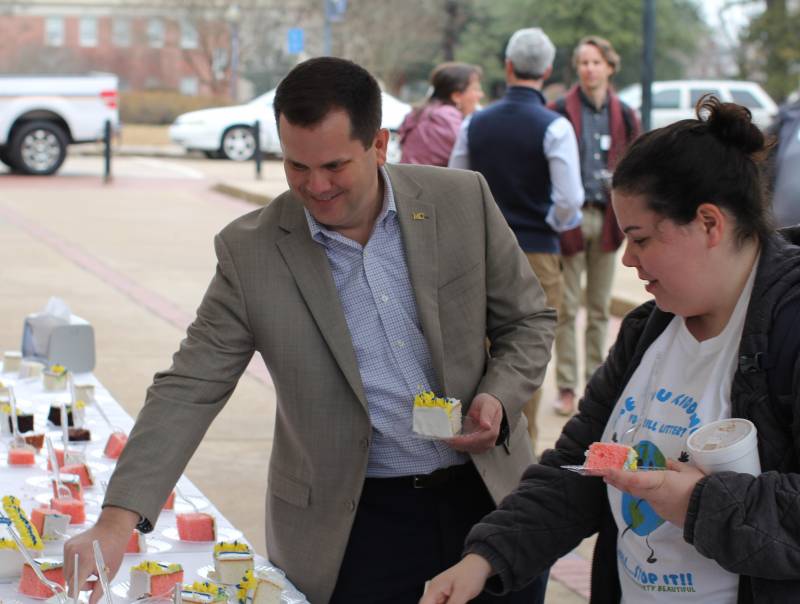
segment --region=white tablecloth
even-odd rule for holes
[[[148,554],[126,554],[111,590],[116,603],[128,602],[127,589],[130,568],[145,559],[180,563],[184,569],[184,583],[191,583],[196,580],[205,580],[207,571],[213,568],[213,543],[192,543],[178,540],[175,512],[193,512],[192,504],[176,496],[175,511],[163,511],[153,531],[146,536],[148,543]],[[70,443],[70,449],[83,450],[95,480],[95,485],[84,489],[87,524],[70,527],[69,533],[74,534],[86,529],[97,517],[103,497],[103,481],[108,481],[116,461],[103,456],[103,449],[111,430],[94,406],[100,405],[114,427],[129,432],[134,422],[92,374],[76,374],[74,378],[76,384],[89,383],[95,384],[95,403],[87,404],[85,425],[91,432],[91,441],[86,443]],[[0,446],[0,496],[13,495],[20,499],[23,509],[29,514],[34,507],[48,504],[52,493],[50,475],[47,471],[46,446],[36,457],[36,466],[8,466],[7,455],[11,437],[4,434]],[[0,373],[0,382],[13,386],[19,409],[34,413],[35,431],[46,433],[57,448],[61,448],[61,428],[48,423],[47,416],[51,404],[70,400],[68,391],[44,392],[41,378],[18,380],[15,375]],[[182,476],[178,483],[181,493],[203,511],[215,515],[218,531],[218,541],[242,540],[242,535],[186,477]],[[33,604],[37,600],[18,594],[16,582],[0,583],[0,601]],[[287,604],[307,603],[307,599],[288,582],[281,601]],[[41,557],[62,557],[62,542],[48,542]],[[267,560],[257,557],[255,566],[270,566]],[[0,536],[8,537],[6,529],[0,526]]]

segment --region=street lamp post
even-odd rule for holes
[[[239,50],[239,27],[241,19],[241,12],[237,3],[229,5],[225,13],[225,19],[230,26],[230,96],[233,101],[238,100],[238,90]]]

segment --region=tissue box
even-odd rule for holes
[[[89,322],[75,315],[70,315],[69,319],[54,321],[43,313],[35,313],[25,318],[22,341],[22,357],[37,359],[49,366],[57,364],[62,365],[72,372],[76,373],[91,372],[95,366],[95,345],[93,328]]]

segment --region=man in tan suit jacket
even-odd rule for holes
[[[170,369],[157,375],[107,489],[103,512],[94,527],[65,545],[66,573],[75,552],[81,553],[81,578],[91,573],[90,541],[100,539],[110,571],[116,572],[133,525],[152,530],[163,504],[214,417],[224,405],[256,350],[261,354],[271,374],[277,394],[277,414],[266,501],[266,533],[270,558],[314,602],[413,602],[433,569],[425,567],[406,595],[403,572],[392,573],[391,560],[412,560],[435,549],[418,535],[401,545],[404,536],[391,533],[395,520],[374,519],[364,504],[365,495],[387,504],[397,518],[464,491],[444,512],[445,522],[463,509],[476,510],[454,534],[457,559],[466,530],[514,487],[533,457],[521,408],[542,381],[553,335],[555,312],[545,307],[544,295],[481,176],[474,173],[416,166],[384,166],[389,132],[380,129],[380,93],[374,80],[359,66],[339,59],[321,58],[301,63],[279,86],[275,103],[290,190],[266,207],[240,217],[216,237],[217,271]],[[374,230],[391,224],[379,216],[395,217],[404,254],[391,260],[407,274],[413,296],[411,328],[418,331],[437,393],[463,400],[475,431],[434,445],[415,463],[413,453],[393,449],[392,438],[375,427],[387,404],[374,394],[375,379],[361,353],[373,344],[356,336],[361,321],[343,301],[348,285],[336,280],[336,256],[311,232],[320,229],[363,253],[364,266]],[[392,407],[410,421],[395,428],[400,442],[409,434],[413,387]],[[398,458],[434,471],[375,473],[370,463],[394,464]],[[358,589],[379,571],[363,566],[374,561],[397,585],[383,581],[360,597]],[[344,101],[323,98],[332,88],[367,105],[367,121]],[[436,456],[458,461],[437,465]],[[359,85],[367,89],[356,94],[348,90]]]

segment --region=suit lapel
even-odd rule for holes
[[[348,382],[367,413],[368,407],[361,378],[352,344],[352,340],[340,302],[324,248],[311,238],[301,203],[293,199],[284,207],[281,219],[281,226],[287,234],[277,241],[277,245],[318,327]]]
[[[389,173],[395,197],[398,217],[405,250],[408,269],[417,305],[417,311],[429,349],[434,370],[441,388],[446,392],[443,355],[443,345],[439,315],[438,292],[438,275],[437,218],[435,206],[423,200],[421,187],[393,166],[388,165],[386,169]]]

